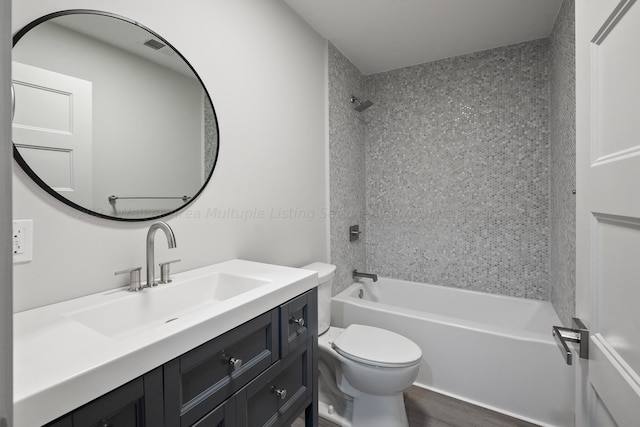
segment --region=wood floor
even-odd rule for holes
[[[535,424],[530,423],[514,418],[437,393],[413,386],[405,394],[405,405],[410,427],[540,427]],[[340,427],[321,418],[318,427]],[[298,420],[291,427],[302,427],[305,423]]]

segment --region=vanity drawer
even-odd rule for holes
[[[317,291],[315,288],[287,302],[280,307],[281,348],[281,357],[286,357],[286,355],[298,346],[305,345],[309,336],[317,333]]]
[[[250,427],[275,426],[288,426],[304,407],[310,404],[313,390],[312,379],[312,359],[313,337],[310,337],[304,346],[299,346],[285,358],[279,361],[244,388],[237,394],[236,407],[236,425]]]
[[[191,426],[279,359],[278,340],[278,309],[274,309],[194,349],[182,356],[164,364],[165,418],[167,426]],[[240,361],[234,366],[233,361]]]

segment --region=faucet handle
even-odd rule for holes
[[[130,274],[129,287],[128,291],[132,292],[133,291],[138,291],[142,290],[141,281],[141,267],[136,267],[138,268],[127,269],[115,272],[115,275],[126,274]]]
[[[157,283],[162,284],[171,283],[170,272],[170,264],[180,262],[180,258],[175,260],[164,262],[159,264],[160,268],[161,277],[159,282]]]

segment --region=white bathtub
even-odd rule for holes
[[[572,370],[564,363],[551,334],[551,326],[560,322],[550,303],[385,278],[375,283],[368,279],[354,284],[332,299],[332,324],[342,328],[355,323],[381,327],[400,333],[417,343],[423,351],[423,359],[416,385],[537,424],[548,426],[573,426],[573,385]]]

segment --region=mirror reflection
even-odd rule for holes
[[[15,94],[15,112],[13,124],[14,153],[17,161],[38,184],[55,197],[76,208],[101,217],[122,220],[140,220],[158,218],[182,208],[197,196],[208,180],[216,163],[218,150],[218,130],[216,116],[209,97],[200,80],[185,60],[161,37],[125,19],[101,12],[89,13],[64,12],[46,17],[28,26],[15,37],[13,53],[13,83]]]

